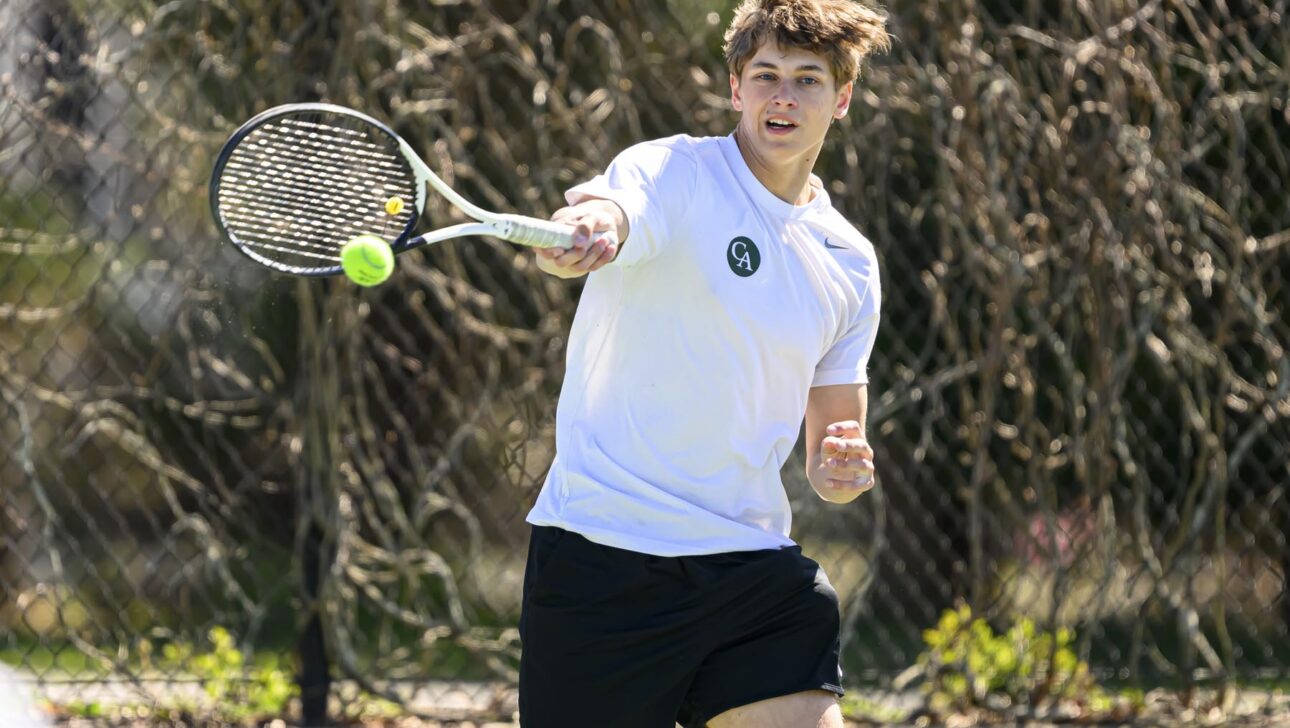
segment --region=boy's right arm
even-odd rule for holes
[[[602,267],[614,259],[629,233],[629,224],[625,213],[615,202],[599,198],[586,198],[573,205],[557,210],[552,216],[551,220],[574,226],[572,245],[567,248],[535,249],[536,261],[539,269],[546,273],[563,278],[575,278]],[[616,243],[611,245],[601,233],[612,230],[616,236]]]

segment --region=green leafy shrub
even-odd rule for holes
[[[924,631],[925,651],[917,658],[924,678],[923,689],[928,696],[929,706],[935,712],[966,711],[975,708],[1005,709],[1022,704],[1036,705],[1046,700],[1056,703],[1074,702],[1097,713],[1112,709],[1115,701],[1098,686],[1086,663],[1080,660],[1072,648],[1074,634],[1064,627],[1053,633],[1039,631],[1033,620],[1023,617],[1002,634],[997,634],[983,618],[973,616],[968,605],[944,611],[936,627]]]
[[[162,651],[168,663],[185,668],[202,681],[203,687],[221,717],[239,722],[260,718],[281,716],[298,693],[298,687],[276,655],[262,656],[255,664],[249,665],[246,655],[238,648],[229,632],[221,627],[214,627],[208,634],[212,647],[209,652],[197,653],[188,644],[169,644]]]

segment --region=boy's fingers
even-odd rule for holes
[[[556,265],[563,268],[573,268],[586,257],[587,251],[582,248],[575,247],[571,248],[563,249],[563,253],[554,259]]]
[[[853,420],[836,422],[827,426],[826,430],[827,434],[836,436],[849,437],[856,437],[860,435],[860,427],[858,422]]]
[[[838,450],[847,454],[867,458],[873,458],[873,452],[867,441],[858,438],[840,439]]]
[[[572,238],[573,248],[585,248],[590,239],[592,229],[584,217],[576,223]]]
[[[598,269],[614,259],[617,251],[617,247],[606,242],[602,248],[600,254],[592,264],[589,270],[594,270]]]
[[[850,491],[866,491],[873,487],[874,481],[872,475],[849,479],[830,479],[826,482],[830,487],[837,490]]]

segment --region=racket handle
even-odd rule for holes
[[[571,247],[574,227],[566,224],[517,214],[499,214],[496,223],[499,228],[498,237],[522,245],[538,248]],[[599,236],[609,238],[611,242],[616,242],[616,235],[611,230]]]

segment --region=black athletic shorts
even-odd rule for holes
[[[801,691],[822,689],[841,695],[839,659],[839,613],[836,593],[817,563],[802,555],[799,547],[698,556],[660,557],[596,544],[573,532],[542,526],[533,528],[523,587],[519,700],[521,725],[527,728],[652,728],[697,727],[730,708]]]

